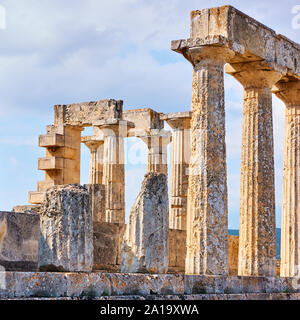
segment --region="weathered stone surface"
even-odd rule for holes
[[[168,172],[167,157],[167,148],[169,143],[171,142],[172,136],[171,132],[166,130],[160,129],[152,129],[148,132],[143,131],[135,132],[135,136],[141,138],[143,142],[147,145],[148,150],[147,171],[148,172],[164,173],[166,176]]]
[[[116,118],[120,119],[122,117],[123,101],[119,100],[117,101],[112,99],[110,100],[101,100],[94,102],[90,102],[76,103],[68,105],[54,105],[55,113],[55,124],[64,124],[68,125],[77,126],[92,125],[93,121],[101,120],[109,118]]]
[[[225,6],[208,9],[198,10],[191,12],[191,39],[172,41],[172,50],[184,52],[184,48],[191,45],[197,47],[205,42],[216,43],[229,47],[237,54],[226,61],[232,63],[236,62],[265,60],[276,68],[283,70],[291,75],[300,76],[300,49],[299,45],[281,35],[277,35],[273,30],[265,26],[259,22],[236,9],[230,6]]]
[[[238,273],[238,261],[239,241],[239,237],[237,236],[230,236],[229,234],[228,239],[228,254],[229,274],[232,275],[237,275]]]
[[[89,175],[89,184],[102,184],[103,176],[103,159],[98,159],[98,155],[102,153],[98,153],[98,149],[100,148],[102,149],[104,144],[104,140],[99,140],[95,138],[97,137],[91,136],[86,136],[81,138],[81,142],[83,143],[89,148],[90,152],[90,156]]]
[[[5,290],[0,286],[0,299],[17,298],[61,298],[100,299],[126,299],[130,299],[134,296],[138,299],[160,299],[159,295],[168,299],[175,295],[174,299],[182,299],[183,296],[193,299],[201,299],[205,300],[212,296],[216,299],[224,299],[224,297],[235,299],[241,297],[246,300],[253,298],[262,299],[266,296],[269,299],[282,299],[285,293],[299,299],[300,286],[295,283],[294,278],[254,277],[196,276],[182,275],[160,275],[138,274],[106,273],[75,273],[19,272],[5,272],[6,285]]]
[[[14,289],[14,297],[55,297],[66,296],[67,292],[67,287],[66,274],[62,273],[47,273],[49,272],[31,273],[29,272],[25,273],[19,272],[21,273],[14,273],[15,282]]]
[[[135,125],[128,121],[117,119],[108,119],[104,120],[96,121],[92,124],[97,127],[102,134],[104,139],[103,168],[103,183],[105,186],[105,222],[116,223],[125,223],[125,190],[124,145],[124,138],[127,137],[128,130]]]
[[[273,88],[273,92],[286,104],[285,117],[285,129],[283,183],[282,216],[281,241],[281,257],[280,274],[282,277],[291,276],[300,276],[300,231],[299,227],[300,219],[299,213],[300,193],[300,157],[299,153],[300,147],[300,81],[299,81],[279,82]]]
[[[90,195],[85,187],[77,185],[68,185],[66,186],[58,186],[48,189],[46,193],[45,200],[42,205],[41,216],[41,234],[39,246],[39,267],[41,270],[60,271],[91,271],[93,263],[93,237],[91,203]]]
[[[173,130],[172,135],[172,146],[171,169],[171,181],[170,204],[170,208],[169,225],[170,229],[186,230],[187,203],[188,181],[188,171],[190,159],[190,136],[191,138],[190,128],[191,112],[178,112],[180,113],[166,114],[160,117],[162,120],[166,120]]]
[[[125,230],[125,224],[119,224],[103,222],[99,223],[95,222],[93,224],[93,234],[94,256],[94,261],[93,270],[104,270],[112,272],[112,271],[116,272],[121,270],[121,245],[123,237]]]
[[[111,285],[111,295],[128,295],[137,294],[141,295],[156,294],[179,294],[183,293],[184,289],[183,284],[183,275],[157,275],[135,274],[113,274],[111,273],[106,276],[110,279]]]
[[[82,128],[80,127],[71,126],[60,124],[60,125],[47,126],[47,138],[57,136],[55,135],[60,135],[63,143],[44,144],[46,151],[45,157],[38,159],[38,169],[45,171],[45,180],[37,182],[37,192],[29,192],[29,203],[35,204],[39,204],[43,202],[45,197],[45,191],[53,186],[58,185],[75,184],[80,183],[80,170],[81,148],[81,134]],[[41,138],[46,136],[40,136]]]
[[[238,274],[244,276],[276,276],[276,239],[275,206],[274,161],[273,132],[272,107],[272,100],[271,87],[282,77],[279,72],[266,69],[264,65],[260,63],[248,63],[244,64],[234,64],[225,70],[232,75],[244,86],[244,100],[242,138],[241,173],[240,238],[239,243],[240,248],[239,253],[239,267]]]
[[[84,185],[87,189],[91,196],[92,217],[94,223],[99,222],[105,222],[105,186],[101,184],[86,184],[88,185]]]
[[[84,275],[84,276],[80,273],[69,273],[65,275],[67,283],[67,290],[66,295],[69,297],[83,297],[81,298],[87,297],[91,298],[96,297],[100,297],[103,295],[111,295],[111,283],[109,279],[106,274],[100,273],[89,273]]]
[[[163,121],[161,121],[160,117],[160,113],[153,110],[149,108],[143,108],[145,109],[124,110],[123,113],[123,119],[131,122],[135,124],[135,129],[149,131],[147,130],[156,129],[163,129],[164,125]]]
[[[122,272],[131,272],[166,273],[168,268],[168,230],[169,208],[167,179],[164,174],[151,173],[147,173],[143,182],[141,190],[131,210],[128,223],[126,229],[122,246]]]
[[[229,49],[210,46],[200,46],[189,51],[190,57],[194,67],[193,76],[191,133],[191,156],[189,170],[188,206],[187,221],[187,241],[186,274],[228,274],[228,245],[227,235],[228,231],[227,202],[227,184],[226,161],[224,92],[224,65],[227,58],[233,54]]]
[[[9,271],[33,271],[37,270],[38,252],[38,247],[40,232],[40,218],[38,214],[33,213],[29,214],[25,213],[7,212],[0,212],[0,265]]]
[[[14,206],[12,212],[21,213],[39,213],[40,209],[40,205],[24,205],[22,206]]]
[[[169,260],[168,273],[184,273],[185,271],[186,248],[186,230],[169,229]]]

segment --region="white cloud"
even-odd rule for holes
[[[34,165],[29,161],[32,144],[36,144],[37,136],[45,132],[44,126],[53,121],[52,105],[58,103],[67,103],[108,98],[123,99],[125,108],[151,107],[157,111],[168,112],[184,111],[190,108],[192,67],[184,58],[170,50],[170,40],[189,37],[190,10],[199,9],[227,4],[227,1],[207,0],[200,1],[192,0],[185,1],[173,0],[160,1],[156,0],[63,0],[0,0],[0,4],[5,6],[7,15],[7,30],[0,30],[1,41],[0,56],[0,146],[2,150],[9,146],[28,145],[27,156],[24,165],[27,169]],[[295,4],[293,0],[269,4],[256,0],[250,3],[232,0],[232,4],[241,10],[296,41],[300,41],[299,32],[291,28],[291,7]],[[239,162],[240,153],[243,93],[241,85],[231,76],[225,76],[226,94],[227,146],[228,162]],[[283,116],[284,108],[280,102],[274,99],[274,124],[276,171],[280,172],[280,160],[283,150]],[[229,168],[229,180],[231,191],[230,207],[237,207],[238,184],[239,168]],[[25,173],[29,179],[21,185],[14,186],[13,195],[16,187],[24,196],[23,202],[27,201],[24,189],[31,188],[32,172],[28,169]],[[0,201],[0,207],[12,207],[14,197]],[[12,157],[19,160],[21,151],[14,147]],[[140,183],[142,174],[140,170],[137,178]],[[30,160],[36,167],[36,158]],[[89,155],[84,151],[84,159]],[[18,179],[12,175],[8,179]],[[5,172],[1,170],[0,175],[4,176]]]

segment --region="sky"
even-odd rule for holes
[[[27,204],[28,191],[35,191],[37,180],[43,180],[44,173],[37,170],[37,157],[44,157],[44,149],[37,147],[38,135],[45,133],[45,126],[54,122],[53,105],[104,99],[120,99],[124,101],[124,109],[144,108],[148,107],[164,113],[190,110],[191,96],[192,66],[180,55],[170,50],[170,40],[188,38],[190,27],[190,10],[200,9],[230,4],[280,33],[300,43],[300,29],[295,28],[296,14],[292,10],[294,6],[300,4],[300,0],[272,1],[245,1],[141,0],[0,0],[0,202],[0,211],[10,211],[13,206]],[[241,85],[232,77],[225,75],[226,130],[229,208],[229,228],[239,228],[239,202],[241,135],[243,93]],[[284,104],[273,96],[276,198],[276,223],[280,227],[282,187]],[[127,215],[137,195],[145,172],[145,163],[141,164],[129,162],[126,166],[126,207]],[[87,183],[89,154],[87,148],[82,146],[82,163],[81,184]],[[127,146],[131,147],[134,141],[129,141]],[[89,135],[90,131],[86,130],[84,135]]]

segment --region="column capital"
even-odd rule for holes
[[[94,121],[93,124],[94,127],[97,127],[103,132],[104,136],[111,135],[116,135],[120,136],[127,137],[129,130],[135,127],[134,123],[133,123],[129,121],[120,119],[112,118],[113,119],[109,119]]]
[[[272,88],[273,85],[280,80],[284,71],[279,68],[273,64],[271,65],[265,61],[253,61],[255,62],[234,63],[226,65],[225,72],[233,76],[242,84],[245,89],[252,88],[262,89],[263,88]]]
[[[210,62],[214,61],[216,65],[218,64],[223,66],[226,62],[230,60],[235,56],[235,52],[230,48],[230,44],[226,38],[222,36],[210,36],[203,38],[192,38],[179,40],[175,40],[171,42],[171,48],[172,50],[181,54],[195,67],[199,64]]]
[[[160,119],[166,121],[171,128],[174,129],[179,129],[183,130],[186,129],[190,129],[190,125],[192,114],[192,112],[179,112],[177,113],[173,113],[165,114],[160,117]]]
[[[148,147],[154,147],[156,146],[152,143],[156,144],[156,141],[159,141],[157,147],[161,146],[163,147],[167,147],[167,146],[172,140],[172,132],[167,130],[156,129],[152,129],[148,131],[138,132],[137,131],[135,136],[140,138],[141,139],[146,143]]]
[[[81,142],[85,144],[90,150],[91,152],[93,151],[97,151],[97,150],[104,142],[104,140],[97,140],[96,137],[92,136],[86,136],[81,138]]]
[[[273,86],[272,91],[276,96],[284,102],[287,107],[291,107],[295,106],[299,107],[300,105],[300,80],[296,80],[286,82],[282,81],[278,82]]]

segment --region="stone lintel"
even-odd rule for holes
[[[200,11],[192,11],[191,16],[191,33],[190,38],[197,41],[197,38],[206,39],[210,37],[216,39],[223,39],[219,42],[225,42],[231,49],[237,53],[232,62],[260,60],[264,60],[275,63],[282,68],[286,68],[288,73],[292,76],[300,78],[300,46],[284,36],[278,34],[273,30],[231,6],[223,6],[209,9],[204,9]],[[180,42],[172,43],[172,50],[177,51]],[[183,42],[180,46],[184,46]]]
[[[55,115],[55,124],[61,124],[79,126],[91,126],[94,121],[106,119],[111,118],[115,118],[122,119],[123,104],[123,100],[118,100],[111,99],[107,100],[103,100],[70,104],[66,105],[54,105]]]

